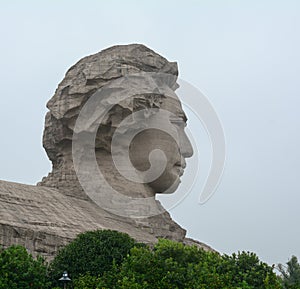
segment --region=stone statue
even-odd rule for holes
[[[133,44],[112,47],[82,59],[69,69],[53,96],[47,104],[49,111],[46,116],[43,140],[43,145],[52,164],[52,172],[39,183],[37,187],[0,182],[0,203],[7,213],[0,219],[9,221],[0,223],[0,243],[6,246],[10,243],[24,243],[34,253],[41,253],[51,258],[58,248],[68,242],[80,232],[100,228],[114,229],[128,233],[140,241],[152,243],[159,237],[168,238],[188,243],[195,243],[209,250],[207,245],[185,238],[186,231],[176,224],[155,198],[156,193],[172,193],[177,189],[186,164],[184,159],[192,156],[193,152],[192,147],[184,131],[187,120],[175,91],[178,86],[176,82],[178,73],[177,64],[169,61],[143,45]],[[4,206],[4,196],[13,202],[18,199],[23,211],[22,218],[13,212],[16,205]],[[8,239],[7,234],[14,235]]]
[[[127,183],[128,187],[121,189],[125,193],[127,188],[130,194],[143,196],[156,193],[173,192],[177,188],[179,177],[185,167],[185,158],[192,156],[192,147],[184,132],[186,117],[181,107],[181,103],[173,91],[177,88],[176,81],[178,73],[177,64],[169,62],[164,58],[142,45],[132,45],[115,46],[83,59],[76,64],[70,69],[47,105],[49,109],[46,118],[43,142],[44,147],[53,165],[53,171],[39,184],[47,186],[58,188],[68,194],[85,197],[74,171],[72,153],[72,139],[76,120],[82,108],[92,94],[100,88],[115,90],[127,97],[123,100],[118,102],[107,111],[102,123],[98,124],[95,147],[99,166],[106,170],[106,177],[115,179],[110,182],[112,186],[116,185],[116,175],[120,178],[118,182]],[[166,168],[160,177],[155,180],[137,188],[137,184],[131,185],[115,171],[111,158],[111,142],[115,131],[122,121],[131,114],[141,109],[154,109],[156,108],[171,112],[169,121],[178,129],[178,138],[179,144],[163,130],[164,123],[160,123],[160,128],[150,130],[146,128],[133,139],[128,151],[131,161],[135,168],[144,172],[149,166],[149,153],[155,149],[159,149],[167,155]],[[156,77],[169,87],[170,96],[157,92],[164,89],[157,82]],[[106,95],[99,94],[98,98],[104,98],[101,102],[107,102],[116,97],[116,91]],[[134,79],[123,79],[129,75],[134,75]],[[118,78],[123,78],[121,83],[115,83]],[[132,123],[127,127],[132,129]],[[142,72],[148,73],[143,75]]]

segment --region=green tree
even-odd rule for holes
[[[252,288],[259,289],[270,288],[274,289],[277,288],[281,288],[280,283],[274,271],[274,267],[260,261],[258,257],[255,253],[247,252],[238,252],[238,254],[233,254],[230,256],[226,255],[222,256],[222,261],[219,266],[217,270],[225,279],[226,283],[237,288]]]
[[[146,246],[140,247],[133,247],[127,257],[123,259],[122,263],[113,262],[112,266],[100,276],[96,277],[86,274],[79,277],[75,283],[75,289],[148,289],[154,288],[161,289],[251,289],[281,289],[280,283],[272,267],[260,261],[258,257],[253,253],[245,252],[240,252],[231,256],[205,251],[194,246],[187,246],[181,243],[162,239],[152,249]]]
[[[211,252],[207,252],[194,246],[186,246],[181,243],[174,242],[169,240],[160,240],[153,249],[146,247],[132,249],[130,254],[125,258],[120,266],[115,266],[94,281],[92,289],[109,288],[124,289],[141,289],[159,288],[172,289],[190,288],[197,289],[258,289],[271,289],[281,288],[272,267],[264,263],[260,262],[256,254],[243,252],[229,256],[222,256],[217,253]],[[75,289],[85,289],[83,282]],[[84,281],[85,276],[80,280]]]
[[[81,276],[73,281],[74,285],[75,288],[88,289],[93,289],[97,288],[97,284],[99,283],[99,278],[95,276],[91,276],[90,273],[87,273],[83,275],[79,275]]]
[[[281,264],[278,265],[278,268],[281,274],[282,282],[284,288],[289,289],[300,289],[300,265],[296,256],[292,256],[290,260],[286,263],[287,265],[286,267]]]
[[[112,270],[105,272],[97,281],[92,289],[109,289],[113,288],[124,289],[141,289],[164,288],[168,289],[177,288],[197,288],[218,289],[222,288],[217,275],[212,272],[209,276],[204,273],[209,271],[209,267],[206,263],[206,271],[198,264],[201,260],[203,265],[208,259],[212,263],[219,258],[218,254],[211,252],[206,252],[193,246],[186,246],[181,243],[161,239],[155,246],[153,250],[148,247],[134,247],[129,254],[124,260],[120,266],[113,266]],[[203,272],[200,277],[204,277],[209,286],[198,286],[201,280],[199,278],[199,272]],[[82,289],[86,288],[84,282],[74,287],[77,289]],[[84,280],[85,276],[79,279]]]
[[[101,275],[112,268],[114,262],[119,265],[129,252],[132,247],[137,244],[129,235],[115,231],[109,230],[98,230],[79,234],[76,239],[60,250],[50,265],[49,271],[49,275],[53,285],[57,285],[63,271],[67,271],[71,279],[76,280],[81,275],[88,274],[91,276],[96,276]]]
[[[25,289],[30,288],[35,289],[42,288],[46,288],[49,284],[46,273],[47,267],[42,257],[38,257],[35,259],[28,253],[24,247],[18,245],[14,245],[4,250],[1,250],[0,257],[0,289]]]

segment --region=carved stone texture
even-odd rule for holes
[[[128,234],[138,241],[152,244],[156,242],[158,237],[163,237],[180,241],[184,241],[184,231],[180,230],[181,234],[178,234],[178,225],[174,224],[168,226],[161,217],[156,229],[160,230],[161,234],[154,233],[155,229],[149,227],[149,224],[143,227],[139,224],[134,223],[129,219],[120,218],[112,215],[103,210],[90,201],[64,195],[56,189],[44,187],[39,187],[3,181],[0,181],[0,245],[7,247],[13,244],[20,244],[24,246],[34,255],[40,254],[48,259],[52,259],[59,248],[67,244],[80,233],[91,230],[102,229],[110,229],[124,232]],[[201,244],[201,247],[211,250],[208,246]]]
[[[177,63],[169,61],[143,45],[138,44],[124,45],[111,47],[93,55],[85,57],[78,62],[68,70],[64,78],[56,90],[54,95],[47,104],[49,111],[46,116],[43,140],[43,145],[53,166],[52,172],[38,184],[58,188],[68,194],[79,197],[85,198],[73,168],[71,145],[73,135],[73,131],[76,120],[83,106],[89,98],[92,95],[100,88],[108,84],[113,80],[120,78],[124,76],[143,72],[162,73],[177,76],[178,74]],[[113,131],[114,122],[119,123],[126,112],[128,107],[125,102],[122,106],[116,106],[105,123],[100,128],[102,136],[97,138],[98,142],[97,146],[104,149],[109,152],[111,139]]]
[[[186,231],[177,224],[155,199],[156,193],[171,193],[176,190],[185,167],[185,158],[192,156],[192,148],[184,132],[184,125],[176,124],[187,122],[180,101],[174,92],[178,86],[176,82],[178,73],[177,64],[169,61],[143,45],[133,44],[112,47],[82,59],[69,69],[53,96],[47,104],[49,111],[46,116],[43,140],[43,145],[52,164],[52,172],[36,186],[25,185],[0,181],[0,243],[6,247],[12,244],[23,244],[32,254],[41,254],[51,259],[60,247],[65,245],[82,232],[98,229],[111,229],[127,233],[138,241],[153,244],[160,238],[166,238],[202,247],[211,250],[207,245],[185,238]],[[88,118],[75,137],[95,133],[95,141],[86,145],[88,152],[92,150],[95,156],[95,162],[112,188],[124,196],[141,200],[152,199],[148,207],[149,211],[157,210],[162,213],[150,216],[143,214],[137,218],[122,215],[124,204],[103,189],[102,183],[96,185],[97,176],[88,181],[96,193],[101,195],[100,200],[117,204],[117,211],[113,212],[101,204],[93,202],[82,185],[74,168],[75,164],[72,148],[77,121],[82,110],[96,92],[102,106],[110,102],[114,104],[97,127],[96,131],[92,131],[93,125]],[[118,154],[127,154],[134,169],[141,174],[149,169],[149,155],[153,150],[159,149],[165,153],[166,167],[160,176],[155,180],[144,182],[135,182],[125,177],[116,169],[112,154],[112,140],[124,119],[129,118],[131,124],[135,120],[138,125],[143,125],[134,118],[139,112],[143,112],[152,123],[160,123],[161,130],[146,129],[134,137],[128,150],[123,143],[132,127],[119,131]],[[83,159],[81,164],[88,163],[86,174],[87,180],[93,173],[88,158],[83,150]],[[165,132],[170,128],[164,124],[172,124],[170,131],[175,130],[175,134],[181,138],[177,142]],[[171,112],[170,116],[162,121],[157,117],[162,110]],[[88,111],[88,117],[92,119],[99,109],[98,104]],[[125,99],[116,104],[113,101],[120,95],[126,95]],[[130,206],[129,211],[140,213],[140,207]]]

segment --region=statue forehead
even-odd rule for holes
[[[181,102],[175,93],[171,96],[166,96],[163,98],[162,99],[161,107],[159,108],[166,110],[170,112],[175,116],[179,118],[182,118],[186,123],[187,119],[186,115],[182,108]]]

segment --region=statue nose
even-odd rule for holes
[[[188,158],[192,156],[193,154],[193,148],[186,134],[183,131],[183,133],[180,140],[180,151],[182,156],[186,158]]]

